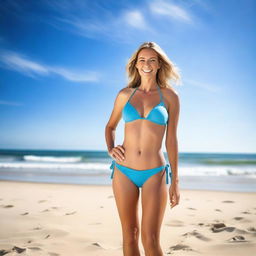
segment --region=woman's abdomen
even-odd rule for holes
[[[157,127],[137,125],[125,126],[125,132],[124,141],[122,145],[125,150],[125,159],[122,161],[117,161],[117,163],[131,168],[141,170],[153,168],[160,166],[165,164],[164,156],[161,150],[163,137],[164,135],[164,131],[163,127]]]

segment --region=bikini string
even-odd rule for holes
[[[171,174],[172,174],[169,169],[170,169],[170,165],[168,164],[165,165],[166,177],[166,184],[169,184],[169,176],[171,181]]]
[[[111,164],[110,169],[112,169],[111,178],[113,178],[114,171],[115,161],[116,160],[112,160]]]
[[[165,165],[166,177],[166,184],[169,184],[169,176],[170,178],[171,180],[172,173],[168,170],[170,169],[170,165],[168,164]],[[110,167],[111,170],[112,168],[111,178],[113,178],[114,171],[115,161],[116,160],[112,160]]]

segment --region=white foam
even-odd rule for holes
[[[44,156],[26,155],[23,157],[25,161],[36,162],[55,162],[66,163],[70,163],[81,162],[82,158],[80,157],[60,157]]]

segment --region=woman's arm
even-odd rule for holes
[[[169,161],[171,166],[172,176],[172,185],[176,185],[179,181],[178,176],[178,147],[177,132],[177,128],[178,124],[180,107],[178,94],[174,91],[175,90],[170,89],[168,94],[168,106],[169,118],[167,126],[166,139],[166,140],[165,144],[168,156]]]
[[[121,161],[123,156],[124,152],[123,148],[119,145],[120,146],[115,147],[115,134],[116,128],[121,118],[122,114],[122,110],[126,102],[127,98],[127,88],[123,88],[125,89],[120,90],[115,100],[113,109],[108,122],[107,123],[105,129],[105,138],[108,152],[112,157],[114,152],[114,157]]]

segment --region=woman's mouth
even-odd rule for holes
[[[149,73],[152,72],[152,69],[143,69],[141,70],[145,73]]]

